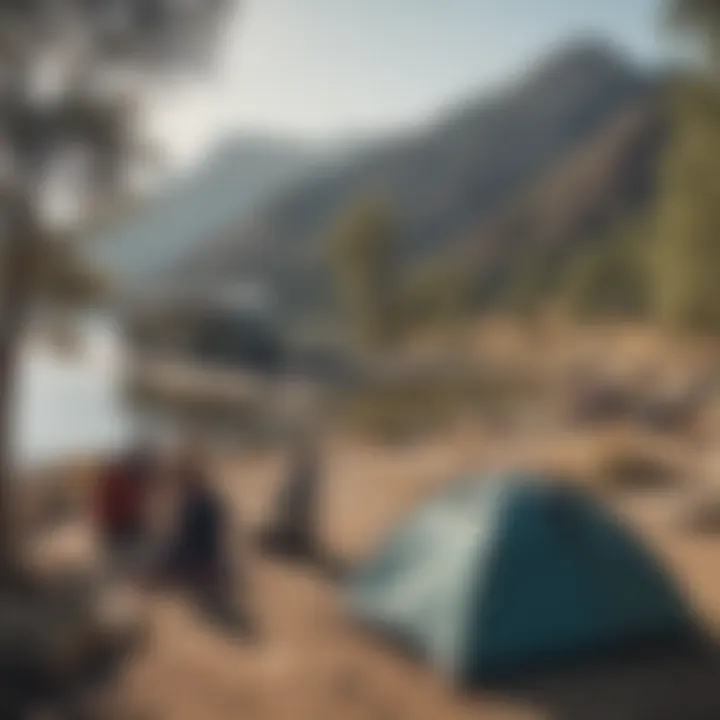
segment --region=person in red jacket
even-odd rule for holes
[[[101,474],[96,490],[94,512],[96,525],[106,558],[113,564],[124,561],[140,551],[147,534],[147,515],[149,495],[155,468],[151,451],[144,448],[135,448],[125,455],[111,461]]]

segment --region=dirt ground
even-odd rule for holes
[[[432,670],[393,651],[388,644],[359,630],[344,613],[338,588],[317,569],[295,567],[257,556],[245,538],[268,517],[283,463],[277,456],[227,453],[218,459],[218,472],[242,530],[237,541],[243,548],[249,604],[258,627],[258,637],[247,644],[223,637],[202,622],[177,598],[155,598],[150,606],[154,629],[150,649],[132,668],[126,689],[134,704],[151,718],[177,720],[435,720],[547,718],[551,720],[720,719],[720,664],[712,657],[705,661],[658,660],[564,673],[530,685],[481,690],[463,696],[446,685]],[[537,432],[528,437],[488,436],[468,428],[447,438],[403,448],[386,449],[340,440],[327,442],[325,471],[326,484],[322,534],[328,550],[350,561],[369,551],[395,519],[424,494],[461,469],[528,465],[579,469],[590,462],[597,439]],[[695,536],[679,529],[674,512],[683,500],[676,490],[609,499],[667,560],[702,618],[712,624],[720,618],[720,535]]]

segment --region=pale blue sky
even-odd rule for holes
[[[605,37],[644,59],[657,59],[663,46],[658,29],[662,0],[248,0],[245,15],[227,24],[220,64],[211,83],[182,91],[159,93],[153,114],[153,128],[169,138],[178,156],[191,156],[202,150],[216,136],[234,128],[267,133],[329,138],[379,131],[422,120],[447,103],[523,70],[543,53],[574,36],[593,35]]]

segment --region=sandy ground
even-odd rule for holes
[[[537,684],[478,691],[461,697],[431,670],[394,652],[388,644],[359,630],[344,613],[337,588],[318,571],[260,558],[238,534],[238,546],[244,547],[244,565],[249,591],[248,600],[260,634],[251,644],[223,638],[201,621],[178,598],[154,598],[150,608],[154,629],[150,650],[134,664],[126,684],[133,704],[153,718],[173,720],[433,720],[548,718],[552,720],[609,720],[662,718],[684,720],[720,718],[720,702],[715,693],[720,664],[702,663],[702,667],[676,663],[612,668],[552,678]],[[365,447],[345,441],[331,442],[327,449],[323,536],[329,550],[344,558],[353,559],[369,551],[395,519],[424,494],[457,471],[472,467],[518,465],[579,467],[590,458],[592,443],[586,438],[555,438],[538,433],[531,439],[484,437],[469,430],[447,440],[394,450]],[[668,561],[703,618],[713,622],[720,617],[720,574],[715,570],[720,556],[720,536],[695,537],[679,531],[672,520],[678,497],[656,494],[644,498],[624,499],[616,504]],[[241,456],[229,453],[218,460],[218,473],[245,537],[268,517],[282,466],[277,456]],[[645,706],[656,704],[665,715],[655,709],[645,715]],[[688,702],[699,706],[690,713]]]

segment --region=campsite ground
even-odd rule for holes
[[[282,477],[282,458],[278,452],[224,449],[215,456],[217,475],[238,523],[236,548],[241,548],[248,604],[257,625],[257,638],[245,644],[225,638],[195,617],[177,597],[156,597],[150,603],[152,637],[149,649],[133,666],[126,685],[133,704],[158,720],[455,720],[481,717],[490,720],[610,720],[711,720],[720,716],[720,663],[713,654],[704,663],[654,659],[636,666],[623,664],[545,678],[533,687],[510,686],[461,695],[443,683],[432,670],[399,654],[388,644],[356,627],[344,613],[338,586],[318,569],[292,567],[260,556],[247,539],[270,515],[278,480]],[[486,329],[462,350],[491,367],[530,367],[548,383],[553,403],[510,423],[473,415],[413,442],[392,445],[351,438],[337,431],[327,437],[323,450],[325,465],[321,531],[327,551],[350,563],[371,549],[395,520],[424,495],[461,470],[518,466],[566,471],[586,483],[638,530],[667,562],[702,619],[712,627],[720,623],[720,520],[717,532],[693,532],[685,525],[686,508],[720,501],[720,486],[715,489],[714,447],[716,434],[711,393],[707,391],[702,423],[667,433],[615,422],[602,428],[563,417],[563,385],[552,386],[574,363],[624,375],[635,389],[675,387],[679,376],[695,379],[717,375],[719,351],[702,343],[664,344],[666,339],[631,328],[609,335],[596,329],[583,335],[574,332],[572,345],[557,327],[521,332],[502,327]],[[668,470],[671,481],[632,490],[608,481],[619,460],[637,469],[637,458],[648,459]]]
[[[177,601],[157,600],[153,603],[154,634],[151,650],[134,669],[129,683],[136,702],[159,718],[225,720],[241,718],[291,720],[450,720],[474,717],[505,719],[546,718],[562,720],[622,717],[618,708],[655,699],[670,686],[712,702],[718,710],[715,682],[708,679],[709,667],[699,672],[671,667],[650,675],[642,668],[642,684],[622,669],[553,683],[541,691],[511,688],[462,697],[441,682],[432,671],[394,652],[388,645],[354,627],[344,614],[336,587],[319,572],[287,566],[261,558],[250,550],[245,556],[250,605],[258,625],[258,639],[244,646],[222,638],[198,621]],[[443,478],[469,466],[492,466],[503,463],[570,468],[586,464],[598,442],[596,437],[484,435],[476,429],[466,430],[413,447],[382,449],[344,440],[328,443],[326,477],[331,478],[325,502],[323,533],[328,549],[350,560],[371,548],[394,518]],[[675,491],[608,499],[631,519],[665,557],[705,619],[720,620],[720,577],[716,571],[720,548],[720,536],[693,536],[678,529],[673,511],[680,501]],[[245,531],[255,528],[267,516],[281,464],[275,455],[238,458],[230,454],[218,459],[218,469]],[[685,708],[686,696],[675,699]]]

